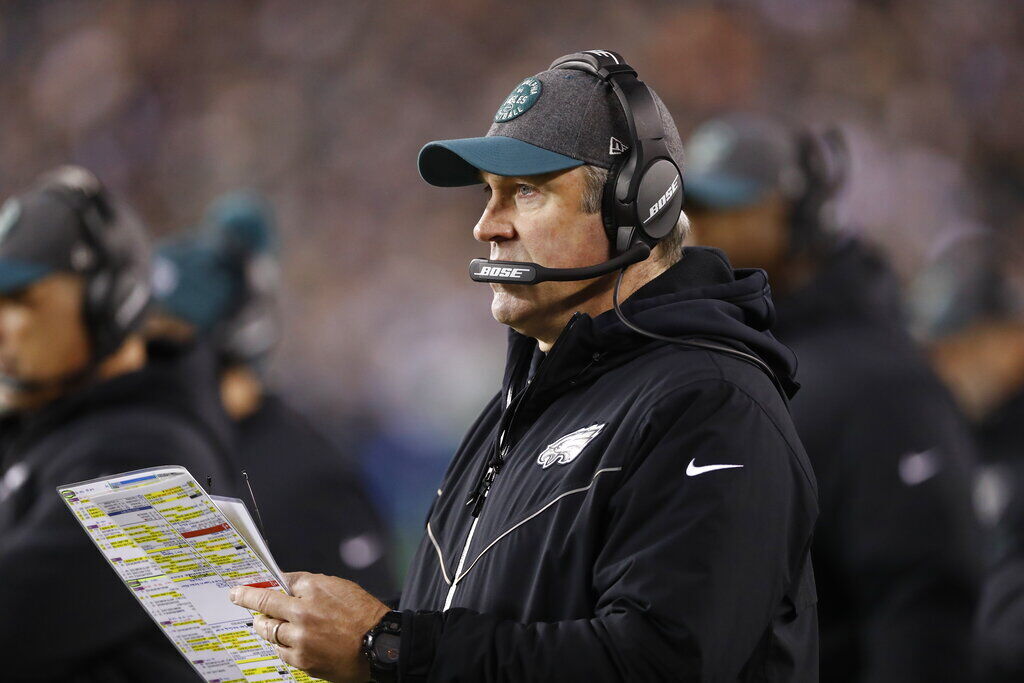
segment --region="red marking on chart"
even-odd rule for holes
[[[222,524],[211,527],[187,532],[180,534],[185,538],[192,538],[219,532],[230,529],[229,524]]]

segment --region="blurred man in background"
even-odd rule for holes
[[[1005,318],[979,321],[968,328],[939,341],[932,350],[941,373],[975,421],[974,428],[982,464],[976,496],[980,517],[993,528],[986,558],[989,570],[982,590],[977,619],[977,652],[979,679],[985,683],[1011,683],[1024,680],[1024,326],[1017,320]]]
[[[224,408],[237,426],[238,458],[251,481],[267,541],[281,567],[296,568],[344,577],[358,582],[379,597],[390,597],[394,588],[388,553],[388,536],[361,481],[358,464],[344,454],[265,383],[264,363],[280,337],[277,237],[269,207],[251,193],[236,193],[222,198],[209,210],[201,234],[180,238],[160,247],[154,266],[154,290],[159,306],[149,333],[162,338],[195,338],[212,345],[217,357],[220,395]]]
[[[981,520],[992,528],[986,558],[989,564],[976,619],[979,679],[985,683],[1009,683],[1024,680],[1024,315],[1024,298],[1018,284],[1024,260],[1020,232],[1004,226],[1002,233],[993,235],[985,255],[985,277],[980,298],[954,297],[950,309],[973,322],[933,342],[932,356],[938,370],[973,423],[982,464],[976,488],[976,502]]]
[[[35,188],[6,202],[0,212],[0,474],[0,606],[0,668],[3,681],[96,682],[126,683],[195,681],[195,674],[115,575],[54,490],[61,484],[142,468],[170,464],[185,465],[200,481],[211,476],[226,493],[230,488],[230,429],[202,406],[203,378],[210,378],[201,358],[188,354],[158,357],[150,353],[136,329],[149,302],[149,259],[143,230],[124,206],[116,205],[93,175],[81,168],[65,167],[44,178]]]
[[[822,681],[880,683],[969,679],[970,622],[976,600],[979,547],[970,496],[973,448],[963,420],[946,391],[904,330],[896,279],[879,256],[855,240],[837,238],[829,219],[829,204],[844,179],[844,148],[837,133],[801,133],[776,120],[736,113],[703,123],[688,140],[687,194],[697,243],[723,247],[735,265],[767,269],[777,297],[777,336],[797,352],[802,389],[791,404],[793,418],[819,479],[821,508],[813,549],[820,603]]]

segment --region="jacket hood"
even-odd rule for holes
[[[733,269],[724,253],[717,249],[702,247],[687,247],[679,261],[620,304],[625,317],[640,328],[663,336],[711,339],[754,354],[770,366],[788,393],[793,393],[799,385],[795,381],[797,362],[795,354],[770,332],[775,320],[775,311],[766,274],[760,269]],[[565,373],[573,369],[580,372],[605,370],[644,352],[649,344],[663,343],[643,336],[625,326],[612,309],[594,318],[578,313],[570,321],[549,354],[559,356],[558,365],[568,369],[558,373],[557,380],[566,380]],[[529,346],[536,350],[535,341],[512,331],[505,389],[512,388],[523,361],[516,362],[517,347]],[[593,368],[584,367],[599,357],[603,360]]]
[[[803,329],[820,326],[838,319],[859,319],[886,326],[902,327],[905,318],[897,276],[880,253],[858,240],[850,239],[835,246],[825,257],[816,275],[804,286],[791,293],[778,297],[777,304],[779,321],[776,330],[782,338],[794,336]]]

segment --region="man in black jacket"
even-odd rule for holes
[[[974,323],[934,342],[931,351],[936,367],[972,421],[981,463],[975,495],[979,516],[988,529],[985,578],[981,589],[975,627],[977,681],[987,683],[1014,683],[1024,680],[1024,322],[1020,318],[1020,297],[1001,272],[1019,272],[1020,256],[1009,243],[988,266],[991,277],[980,309],[973,311]]]
[[[536,284],[494,284],[491,314],[511,329],[505,380],[465,438],[441,482],[397,612],[369,599],[358,587],[325,577],[294,575],[293,598],[251,589],[236,590],[234,600],[263,612],[255,626],[290,661],[339,682],[367,677],[359,658],[361,637],[374,681],[816,681],[817,632],[809,545],[816,512],[816,485],[780,392],[793,390],[794,357],[768,330],[775,316],[763,271],[734,271],[719,251],[679,248],[687,224],[673,200],[679,187],[675,172],[663,176],[637,214],[649,224],[670,221],[649,258],[624,270],[618,290],[624,322],[613,309],[616,275]],[[473,269],[474,275],[505,277],[533,269],[587,267],[641,247],[612,243],[602,219],[601,196],[636,148],[663,145],[672,166],[681,167],[681,143],[670,115],[656,96],[634,80],[614,52],[592,51],[569,61],[596,66],[593,73],[566,64],[523,80],[500,108],[486,137],[430,143],[420,152],[420,174],[439,187],[484,182],[487,203],[473,236],[491,246],[491,258],[518,261]],[[641,138],[634,137],[615,87],[624,91]],[[615,233],[637,236],[635,223]]]
[[[114,573],[54,490],[61,484],[157,465],[183,464],[202,482],[211,477],[218,492],[230,492],[230,427],[212,418],[208,402],[215,394],[212,358],[190,349],[147,349],[135,330],[148,301],[148,262],[142,230],[123,206],[116,206],[92,174],[71,166],[52,174],[30,191],[8,201],[0,211],[0,401],[0,606],[0,655],[3,681],[69,683],[103,681],[118,683],[196,681],[196,675]]]
[[[759,116],[733,113],[702,124],[687,141],[689,202],[697,242],[724,248],[736,265],[766,268],[778,293],[776,335],[798,353],[802,389],[791,405],[794,420],[821,486],[821,510],[813,547],[821,623],[821,675],[824,682],[969,681],[970,627],[976,596],[981,548],[971,502],[973,447],[964,422],[950,396],[904,328],[896,277],[874,250],[833,230],[829,206],[842,181],[844,148],[836,133],[801,133],[779,121]]]

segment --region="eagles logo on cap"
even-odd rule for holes
[[[542,82],[534,77],[528,77],[519,84],[504,101],[494,117],[494,122],[502,123],[518,117],[532,107],[539,98],[542,90]]]

